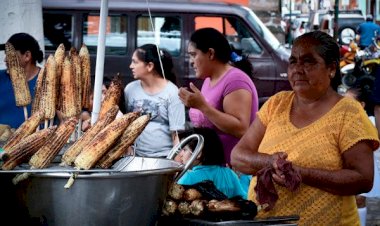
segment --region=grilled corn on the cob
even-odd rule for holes
[[[45,129],[41,130],[40,130],[28,136],[21,140],[18,144],[14,146],[10,152],[8,154],[8,158],[4,163],[2,166],[3,171],[4,170],[10,170],[14,168],[18,165],[26,161],[39,149],[43,146],[46,141],[55,130],[57,126],[53,126]]]
[[[5,45],[5,49],[7,64],[14,92],[16,104],[16,106],[26,106],[31,103],[31,96],[24,68],[21,66],[18,58],[17,53],[14,47],[11,43],[7,42]]]
[[[36,83],[34,88],[35,94],[32,103],[32,114],[36,113],[37,111],[42,110],[41,104],[43,96],[44,82],[46,74],[45,71],[45,67],[44,67],[39,71]]]
[[[29,162],[30,166],[34,168],[45,168],[52,162],[54,158],[59,152],[66,142],[74,130],[76,125],[78,121],[75,117],[71,117],[60,124],[54,133],[50,137],[46,143],[32,156]]]
[[[32,115],[23,123],[16,130],[12,135],[7,142],[2,148],[6,151],[10,151],[12,147],[18,143],[23,138],[33,133],[36,129],[42,120],[43,118],[43,114],[40,110]]]
[[[99,118],[102,118],[112,106],[116,105],[119,103],[122,93],[122,83],[119,75],[118,75],[114,77],[109,87],[106,92],[105,96],[101,104],[101,106],[99,114]]]
[[[85,132],[79,140],[78,140],[63,154],[62,159],[62,165],[72,165],[75,159],[80,153],[83,149],[83,147],[89,143],[104,127],[112,122],[115,118],[119,109],[120,108],[116,105],[115,105],[107,112],[106,116],[101,119],[98,119],[94,125]]]
[[[141,133],[149,122],[151,116],[147,115],[142,115],[133,121],[127,128],[123,134],[120,140],[120,142],[104,155],[99,162],[99,166],[102,168],[108,168],[125,153],[128,147],[133,144],[136,139]]]
[[[46,74],[44,84],[42,103],[43,110],[45,111],[45,116],[44,114],[45,119],[53,119],[55,115],[56,109],[57,91],[56,93],[57,83],[57,78],[56,73],[57,69],[55,60],[53,56],[54,55],[50,55],[47,60],[47,61],[45,65]]]
[[[82,151],[77,157],[74,162],[75,166],[78,168],[87,170],[94,166],[98,161],[109,149],[117,140],[122,134],[126,128],[131,122],[135,117],[136,113],[129,113],[124,115],[120,118],[116,119],[97,134],[92,141],[85,146]]]
[[[87,46],[83,43],[79,51],[79,55],[81,63],[82,73],[82,107],[87,109],[90,108],[90,102],[91,82],[91,68],[90,55]]]
[[[67,118],[72,117],[77,115],[77,113],[75,101],[76,101],[75,96],[75,81],[74,77],[72,73],[72,65],[68,57],[65,57],[62,73],[60,91],[62,99],[62,103],[61,110],[64,118]]]
[[[61,43],[57,48],[54,54],[54,56],[56,63],[56,73],[57,79],[56,88],[57,98],[56,109],[60,109],[61,108],[62,100],[61,96],[59,95],[60,91],[60,80],[61,78],[63,65],[65,57],[65,48],[64,44]]]
[[[74,77],[75,100],[75,106],[77,111],[77,115],[79,115],[81,113],[82,107],[82,100],[81,102],[82,96],[82,72],[80,58],[79,58],[77,50],[75,48],[71,48],[70,53],[70,59],[72,66],[72,73]]]

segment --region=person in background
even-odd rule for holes
[[[366,17],[366,21],[360,24],[357,28],[357,33],[359,40],[359,48],[363,50],[373,44],[373,38],[375,37],[375,33],[376,31],[379,36],[380,32],[380,26],[373,21],[373,16],[371,15],[367,15]]]
[[[299,225],[325,225],[360,226],[354,195],[367,192],[373,187],[373,151],[380,147],[377,132],[360,103],[353,99],[342,96],[335,91],[340,83],[339,66],[339,45],[331,36],[321,31],[313,31],[300,36],[294,42],[291,52],[288,69],[288,78],[293,91],[282,91],[268,99],[260,109],[254,122],[232,151],[231,158],[231,165],[244,174],[260,175],[252,178],[248,194],[249,199],[261,205],[272,204],[269,208],[259,212],[257,217],[264,217],[288,215],[300,215]],[[272,193],[268,194],[264,188],[272,188]]]
[[[125,87],[124,92],[127,112],[132,112],[139,111],[144,114],[148,113],[152,116],[150,121],[141,134],[136,140],[134,145],[137,156],[158,157],[166,157],[169,153],[173,146],[179,142],[178,131],[185,130],[185,108],[179,99],[178,94],[178,88],[176,85],[176,78],[173,72],[173,63],[170,54],[164,50],[159,50],[157,46],[153,44],[146,44],[137,48],[133,54],[130,67],[133,75],[136,80],[130,83]]]
[[[87,131],[91,126],[91,112],[93,108],[93,106],[94,92],[92,92],[89,99],[90,99],[90,105],[88,109],[82,111],[81,115],[82,121],[82,131]],[[108,78],[105,77],[103,80],[102,90],[101,101],[104,99],[108,89],[112,81]],[[123,112],[125,107],[124,104],[124,95],[122,95],[119,102],[118,107],[119,105],[119,110],[116,116],[116,118],[121,118],[119,117],[123,116]]]
[[[305,27],[305,21],[302,21],[300,25],[300,26],[295,29],[294,38],[296,38],[305,33],[306,32]]]
[[[373,186],[371,190],[367,193],[363,193],[356,196],[356,201],[361,222],[361,226],[365,226],[367,209],[366,206],[366,197],[379,198],[380,196],[380,173],[378,163],[380,156],[380,149],[377,149],[374,153],[374,175]],[[369,102],[369,98],[371,94],[365,89],[359,88],[350,88],[345,92],[344,96],[357,100],[362,106],[365,110]],[[375,120],[374,116],[369,116],[370,121],[375,125]]]
[[[193,166],[178,180],[178,184],[185,185],[192,185],[207,180],[212,181],[218,190],[224,193],[229,198],[237,196],[247,199],[247,194],[248,186],[245,187],[241,184],[237,175],[231,168],[225,166],[223,146],[218,136],[214,130],[210,128],[193,128],[179,134],[181,140],[193,134],[198,134],[204,137],[204,146],[197,159],[193,161]],[[190,158],[195,147],[195,143],[191,142],[175,156],[175,160],[185,164]]]
[[[217,133],[223,143],[225,164],[230,164],[230,154],[232,149],[247,130],[250,124],[254,119],[259,106],[256,88],[250,77],[252,74],[252,65],[247,59],[231,51],[231,47],[222,33],[212,28],[203,28],[195,31],[191,36],[188,48],[188,53],[190,56],[190,62],[194,69],[197,78],[205,80],[200,91],[192,82],[188,87],[181,87],[179,90],[179,96],[182,102],[189,108],[189,117],[191,122],[194,127],[205,127],[214,129]]]
[[[379,136],[380,138],[380,65],[376,66],[375,77],[374,85],[371,98],[371,102],[374,106],[374,110],[375,124],[378,131]]]
[[[33,100],[34,94],[34,89],[40,68],[37,64],[43,61],[43,54],[38,43],[35,38],[30,35],[26,33],[16,33],[9,38],[7,42],[11,43],[14,47],[17,52],[18,58],[21,66],[24,68],[30,91]],[[8,125],[13,128],[17,128],[25,121],[23,108],[16,106],[15,96],[10,77],[6,70],[0,70],[0,94],[1,98],[0,105],[0,124],[4,124]],[[31,104],[27,105],[28,115],[31,115]],[[6,65],[8,66],[7,58],[5,58]]]

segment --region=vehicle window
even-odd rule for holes
[[[249,31],[249,30],[241,21],[236,18],[232,17],[195,17],[195,29],[199,29],[205,27],[212,27],[218,30],[223,33],[229,42],[232,48],[237,52],[249,55],[252,54],[262,54],[262,49],[254,38]]]
[[[68,14],[57,14],[43,13],[43,22],[45,50],[56,50],[58,46],[62,43],[64,44],[66,49],[70,49],[72,45],[73,27],[72,28],[73,20],[73,16]]]
[[[179,56],[181,49],[180,50],[181,38],[181,19],[178,17],[164,17],[156,16],[152,17],[152,23],[148,16],[139,16],[137,19],[137,41],[136,39],[137,46],[141,46],[149,43],[154,44],[158,44],[160,48],[165,49],[173,56]],[[153,22],[154,29],[151,27]]]
[[[127,17],[124,15],[110,15],[107,19],[106,35],[105,52],[106,55],[126,55],[127,45],[127,27],[128,29]],[[93,15],[89,14],[84,16],[83,21],[83,43],[85,43],[88,49],[91,54],[95,54],[97,50],[97,47],[100,17],[99,15]]]

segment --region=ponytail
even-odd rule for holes
[[[230,61],[233,66],[241,70],[247,74],[252,80],[253,77],[253,67],[251,63],[246,55],[239,55],[235,52],[232,52],[231,55],[231,59]]]

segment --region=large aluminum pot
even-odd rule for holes
[[[186,167],[171,159],[135,157],[121,171],[113,172],[79,173],[70,188],[64,188],[73,173],[67,172],[61,172],[33,173],[25,180],[16,185],[15,190],[19,201],[18,214],[21,208],[26,211],[28,216],[26,221],[28,225],[71,226],[143,226],[156,224],[157,219],[161,212],[161,209],[171,184]],[[10,174],[0,174],[2,181],[14,176]],[[196,153],[198,154],[203,144],[203,137],[201,146],[198,142]],[[181,148],[183,143],[175,148]]]
[[[22,201],[27,209],[30,217],[42,221],[44,225],[69,226],[135,225],[154,225],[168,191],[168,188],[172,182],[176,173],[181,170],[178,163],[173,160],[135,157],[126,171],[118,173],[97,173],[85,175],[78,175],[74,183],[69,189],[65,189],[64,187],[70,177],[70,173],[56,173],[36,174],[32,175],[26,180],[17,185],[19,196],[23,196]],[[142,168],[134,170],[135,165]]]

